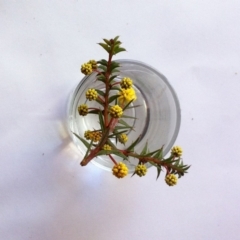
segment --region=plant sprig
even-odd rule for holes
[[[128,168],[124,162],[117,162],[113,156],[117,156],[128,162],[130,158],[138,159],[138,163],[133,174],[141,177],[146,175],[147,171],[147,163],[155,167],[157,171],[157,180],[162,171],[166,171],[165,180],[170,187],[177,183],[177,179],[185,175],[190,166],[184,164],[181,158],[182,154],[182,149],[178,146],[172,147],[171,154],[168,158],[163,158],[163,147],[151,152],[147,141],[140,153],[135,152],[135,147],[141,140],[141,135],[127,147],[120,148],[116,146],[118,142],[124,145],[128,140],[128,132],[135,129],[124,120],[126,118],[136,118],[123,113],[126,110],[135,107],[140,107],[132,104],[137,98],[133,85],[133,80],[126,76],[120,80],[118,76],[120,64],[112,60],[113,56],[121,52],[126,51],[121,45],[122,44],[119,40],[119,36],[112,39],[105,39],[99,44],[108,54],[108,60],[102,59],[98,61],[91,60],[81,66],[81,72],[86,75],[96,72],[96,80],[104,83],[104,90],[94,89],[88,89],[86,92],[86,101],[95,101],[99,104],[99,108],[90,108],[85,104],[79,105],[78,110],[79,114],[83,117],[89,114],[98,114],[99,130],[86,130],[83,138],[73,133],[84,145],[87,148],[85,156],[81,162],[81,166],[85,166],[94,158],[101,155],[107,155],[113,163],[112,171],[114,176],[121,178],[125,177],[128,173]]]

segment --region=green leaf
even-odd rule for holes
[[[120,134],[128,132],[130,130],[125,130],[121,131],[117,132],[117,131],[110,135],[109,134],[109,138],[110,138],[120,135]]]
[[[121,48],[119,47],[114,50],[114,55],[115,55],[120,52],[125,51],[127,50],[125,48]]]
[[[95,89],[99,95],[104,96],[105,96],[105,93],[102,91],[98,89]]]
[[[104,48],[109,54],[110,52],[110,47],[107,46],[109,45],[102,43],[97,43]]]
[[[116,146],[108,139],[107,144],[109,144],[111,146],[112,150],[117,150]]]
[[[122,160],[128,160],[128,157],[124,155],[124,154],[119,151],[115,151],[117,152],[114,152],[114,155],[118,156],[122,158],[124,159]]]
[[[180,159],[176,160],[173,164],[175,165],[173,166],[179,166]],[[180,164],[180,166],[181,166],[181,165]]]
[[[98,152],[97,156],[103,155],[107,155],[111,154],[111,151],[113,150],[102,150]]]
[[[114,75],[110,77],[109,82],[110,82],[115,79],[118,75]]]
[[[136,119],[138,118],[130,116],[124,115],[122,115],[121,118],[128,118],[132,119]]]
[[[129,101],[125,107],[124,106],[123,111],[126,109],[127,109],[127,107],[134,101],[132,100],[130,101]]]
[[[162,159],[163,147],[162,148],[157,151],[157,152],[153,157],[153,158]]]
[[[112,87],[111,90],[121,91],[120,90],[120,88],[116,87]]]
[[[133,105],[135,106],[131,106],[126,109],[136,108],[141,106],[143,105]]]
[[[117,41],[119,38],[119,36],[117,36],[113,39],[115,43],[116,41],[117,43]]]
[[[137,172],[133,172],[132,176],[130,177],[133,177],[136,173]]]
[[[97,98],[95,101],[99,103],[100,105],[104,106],[103,102]]]
[[[84,139],[79,136],[75,133],[72,133],[87,147],[88,149],[90,145],[85,139]]]
[[[161,171],[161,167],[157,166],[157,176],[156,181],[158,179],[162,170]]]
[[[96,62],[102,65],[107,66],[108,64],[108,62],[104,59],[101,60]]]
[[[112,69],[111,74],[117,72],[115,73],[120,72],[117,68],[113,70]]]
[[[104,122],[102,112],[99,112],[99,121],[101,128],[101,129],[103,132],[105,127]]]
[[[148,149],[148,143],[147,141],[141,153],[139,154],[141,155],[145,155],[147,153]]]
[[[130,127],[122,126],[117,126],[113,129],[119,130],[120,129],[132,129],[134,127],[128,126]]]
[[[157,176],[156,181],[159,177],[161,172],[162,171],[161,166],[158,165],[153,162],[149,162],[149,163],[157,168]]]
[[[113,154],[120,157],[124,159],[127,159],[127,156],[126,156],[119,151],[117,150],[103,150],[99,151],[97,155],[99,156],[100,155],[106,155]]]
[[[113,50],[113,54],[116,54],[116,51],[120,48],[121,42],[117,42],[119,43],[115,43],[114,46]]]
[[[110,97],[109,98],[109,103],[110,103],[119,97],[119,95],[114,95]]]
[[[114,70],[116,68],[120,67],[120,64],[116,62],[112,61],[114,62],[111,62],[110,69],[110,71]]]
[[[120,124],[124,125],[124,126],[132,128],[132,126],[131,126],[124,121],[123,119],[119,119],[118,122]]]
[[[106,78],[102,72],[97,75],[97,80],[101,81],[105,83],[106,79]]]
[[[90,152],[91,147],[93,143],[93,141],[92,139],[88,148],[84,157],[85,159],[87,157],[89,152]]]
[[[110,46],[111,46],[111,44],[109,40],[105,39],[103,39],[106,44]]]
[[[95,109],[90,111],[89,110],[88,114],[99,114],[99,111],[102,111],[100,109],[98,110]]]
[[[134,149],[134,148],[137,144],[141,138],[141,134],[127,149],[125,150],[130,151]]]
[[[145,156],[151,156],[160,150],[158,149],[152,152],[148,152]]]
[[[162,163],[169,163],[173,162],[173,157],[171,155],[169,158],[165,159],[162,160]]]
[[[98,68],[103,70],[105,73],[107,71],[107,67],[103,65],[99,65]]]

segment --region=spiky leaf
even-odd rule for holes
[[[88,148],[89,148],[90,144],[84,139],[80,137],[80,136],[75,133],[72,133],[87,147]]]
[[[130,101],[129,101],[123,109],[123,112],[126,108],[127,110],[127,107],[134,101],[132,100]]]
[[[104,96],[105,96],[105,93],[102,91],[98,89],[95,89],[99,95]]]
[[[102,65],[107,66],[108,64],[108,62],[104,59],[101,60],[96,62]]]
[[[110,52],[110,48],[107,44],[101,43],[97,43],[104,48],[109,54]]]
[[[111,42],[109,40],[105,39],[103,39],[106,44],[110,46],[111,46]]]
[[[99,112],[99,121],[101,128],[102,132],[103,131],[105,127],[104,123],[103,116],[102,112]]]
[[[128,118],[132,119],[136,119],[138,118],[126,115],[122,115],[121,118]]]
[[[109,82],[110,82],[115,79],[118,75],[114,75],[110,77]]]
[[[148,149],[148,143],[147,141],[141,153],[139,154],[141,155],[145,155],[147,153]]]
[[[141,134],[127,149],[125,150],[130,151],[134,149],[134,148],[138,143],[141,138]]]
[[[109,98],[109,103],[113,102],[113,101],[119,97],[119,95],[114,95],[110,97]]]
[[[114,49],[114,55],[120,52],[125,51],[127,50],[125,48],[117,47],[118,48]]]
[[[100,110],[101,112],[100,108],[99,110],[95,109],[93,110],[91,110],[87,113],[90,114],[98,114]]]

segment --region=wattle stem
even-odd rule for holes
[[[106,81],[105,84],[106,89],[105,96],[104,113],[104,118],[105,126],[108,126],[108,115],[109,95],[110,88],[109,79],[111,73],[110,72],[110,67],[113,54],[112,51],[113,53],[113,46],[112,46],[110,51],[107,65],[107,70],[105,74]]]

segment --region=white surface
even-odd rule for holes
[[[240,4],[238,0],[221,1],[193,0],[168,0],[142,1],[138,0],[110,1],[72,1],[0,1],[0,50],[0,92],[0,134],[0,240],[24,240],[28,239],[41,240],[74,240],[167,239],[173,240],[240,239],[240,216],[239,209],[240,195],[239,182],[240,156],[239,152],[240,84],[240,30],[239,26]],[[92,58],[98,59],[106,57],[104,52],[96,43],[104,37],[108,38],[120,35],[128,52],[119,54],[119,58],[134,59],[145,62],[160,70],[169,80],[179,96],[182,112],[182,123],[180,133],[176,143],[184,148],[184,161],[192,166],[187,175],[181,179],[176,187],[170,188],[163,182],[163,174],[157,182],[155,169],[151,169],[145,178],[129,177],[120,180],[90,164],[82,169],[79,165],[81,158],[67,135],[65,118],[66,104],[70,92],[82,77],[79,70],[80,64]]]

